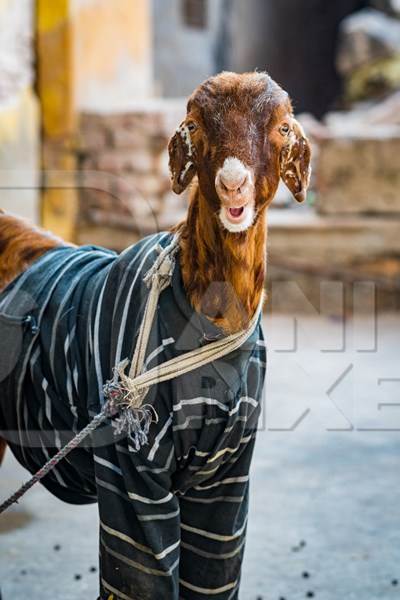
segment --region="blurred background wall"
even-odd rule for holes
[[[34,0],[0,0],[0,190],[3,208],[15,211],[37,222],[39,215],[38,174],[39,166],[39,114],[37,100],[33,90],[34,72],[34,50],[33,43],[34,21]]]
[[[129,108],[135,100],[150,97],[153,92],[153,76],[152,13],[150,3],[136,0],[115,0],[111,2],[104,0],[73,0],[70,4],[74,30],[73,58],[75,66],[75,78],[76,107],[80,110],[118,111]]]
[[[306,0],[302,2],[291,0],[281,0],[277,2],[261,0],[215,0],[211,3],[200,0],[154,0],[153,24],[154,30],[154,56],[156,91],[165,97],[187,96],[197,84],[211,73],[225,69],[242,72],[255,69],[266,70],[290,92],[298,112],[310,111],[319,118],[333,107],[342,92],[342,81],[335,64],[340,25],[345,17],[367,6],[369,0],[337,0],[331,3],[320,0]]]
[[[266,69],[293,97],[295,109],[314,146],[314,176],[306,207],[295,207],[283,185],[270,211],[270,282],[294,282],[308,301],[318,306],[321,280],[340,280],[349,289],[364,278],[379,283],[383,306],[398,306],[400,251],[398,231],[400,212],[400,12],[398,0],[246,0],[35,0],[0,0],[0,180],[3,207],[32,218],[65,238],[81,243],[99,243],[120,250],[145,234],[171,226],[185,215],[188,196],[178,197],[170,189],[167,148],[169,138],[185,114],[186,98],[203,79],[223,69],[243,70]],[[285,294],[280,306],[293,296]]]
[[[223,14],[226,9],[226,2],[222,0],[214,0],[210,2],[202,2],[198,0],[190,0],[186,2],[179,0],[153,0],[153,29],[154,51],[155,83],[157,94],[168,97],[186,96],[202,81],[217,70],[216,49],[218,42]]]
[[[269,73],[286,89],[290,90],[297,112],[309,111],[320,117],[333,107],[341,93],[341,80],[335,66],[335,61],[340,24],[346,16],[366,6],[368,0],[336,0],[332,2],[320,0],[282,0],[276,1],[248,0],[244,2],[234,0],[230,1],[230,51],[226,57],[227,65],[234,70],[242,71],[256,68],[263,69],[267,66]]]

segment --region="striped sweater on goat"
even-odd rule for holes
[[[145,402],[154,406],[159,421],[151,424],[147,445],[138,449],[128,435],[116,435],[112,419],[94,434],[89,444],[75,450],[42,483],[57,497],[72,504],[99,502],[100,524],[101,597],[132,598],[207,598],[214,594],[219,599],[236,598],[246,530],[249,470],[259,416],[265,370],[265,346],[260,326],[239,350],[220,360],[151,389]],[[119,255],[98,247],[59,247],[46,253],[0,295],[0,436],[5,438],[19,462],[33,474],[103,408],[103,385],[112,378],[114,365],[132,356],[148,292],[142,278],[173,237],[164,232],[147,238]],[[146,357],[147,369],[222,337],[222,332],[202,315],[193,311],[185,296],[178,259],[170,286],[161,294]],[[159,590],[159,596],[148,595],[151,588]],[[201,558],[195,569],[192,561]]]

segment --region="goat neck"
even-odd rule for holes
[[[199,187],[195,186],[193,190],[187,220],[180,226],[181,266],[183,282],[188,299],[194,309],[204,314],[228,335],[244,329],[252,318],[261,300],[266,270],[266,217],[264,212],[259,215],[254,225],[243,233],[231,233],[223,229],[216,213],[212,212]]]

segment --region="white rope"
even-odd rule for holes
[[[131,388],[147,389],[158,383],[164,382],[206,365],[211,362],[216,361],[240,348],[253,333],[257,325],[262,308],[262,302],[259,307],[246,330],[221,339],[172,359],[144,373],[133,378],[129,377],[124,378]]]
[[[105,396],[112,405],[115,412],[119,412],[120,416],[117,420],[117,433],[127,431],[133,438],[137,449],[147,442],[147,435],[151,422],[158,419],[155,407],[149,404],[142,404],[150,388],[155,385],[178,377],[218,360],[240,348],[253,333],[257,326],[264,302],[264,295],[262,295],[259,305],[247,328],[241,332],[235,333],[174,358],[159,365],[148,371],[143,372],[148,342],[158,304],[160,294],[170,284],[175,264],[175,257],[179,247],[179,239],[176,235],[173,242],[161,252],[156,262],[144,278],[145,282],[151,286],[128,376],[125,372],[130,361],[125,360],[114,368],[114,379],[105,385]]]
[[[153,322],[158,303],[159,297],[162,291],[167,288],[170,284],[175,264],[175,256],[179,248],[178,238],[176,235],[171,244],[162,251],[153,266],[144,278],[144,282],[150,287],[150,291],[145,310],[129,372],[129,378],[133,380],[136,377],[142,372],[146,356],[146,352]]]

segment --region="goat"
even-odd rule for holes
[[[30,352],[23,366],[0,377],[0,430],[20,462],[32,472],[44,462],[46,454],[55,454],[61,429],[80,430],[100,407],[101,388],[120,359],[129,354],[139,325],[141,284],[144,274],[175,233],[179,235],[180,252],[171,287],[159,299],[159,319],[148,348],[147,365],[156,364],[223,335],[239,331],[249,324],[262,298],[266,266],[266,214],[281,177],[298,201],[304,201],[310,174],[310,148],[300,125],[294,118],[288,95],[266,73],[223,73],[204,82],[189,99],[186,118],[171,139],[169,149],[172,187],[179,195],[192,183],[188,217],[171,232],[147,238],[118,257],[107,251],[72,247],[7,215],[0,215],[0,289],[11,283],[0,296],[0,322],[11,318],[13,328],[18,320],[2,311],[16,309],[6,298],[22,285],[33,286],[40,309],[36,328],[22,334],[22,346],[15,353]],[[47,476],[42,483],[59,498],[74,503],[98,501],[100,516],[101,598],[172,600],[182,597],[195,600],[212,596],[225,600],[238,598],[248,507],[248,482],[264,378],[265,352],[260,326],[241,350],[207,367],[158,386],[145,400],[159,416],[156,424],[146,430],[148,445],[135,444],[129,435],[116,440],[106,427],[91,448],[75,450],[53,477]],[[63,282],[71,263],[75,265],[70,290]],[[17,438],[8,436],[8,430],[19,430]],[[34,429],[41,443],[32,444]],[[9,350],[0,347],[2,362]],[[82,320],[80,312],[84,305],[88,309]],[[34,286],[36,275],[44,284]],[[49,442],[49,431],[54,433],[54,443]]]
[[[187,116],[170,143],[170,166],[173,176],[173,190],[181,194],[197,173],[198,180],[193,187],[187,220],[177,228],[181,233],[181,267],[186,292],[193,307],[207,315],[229,334],[246,326],[258,305],[264,284],[266,269],[266,210],[274,197],[281,177],[299,202],[304,200],[310,177],[310,148],[301,126],[294,118],[288,95],[264,73],[238,74],[225,73],[210,79],[197,89],[188,102]],[[224,282],[223,286],[211,286],[216,282]]]

